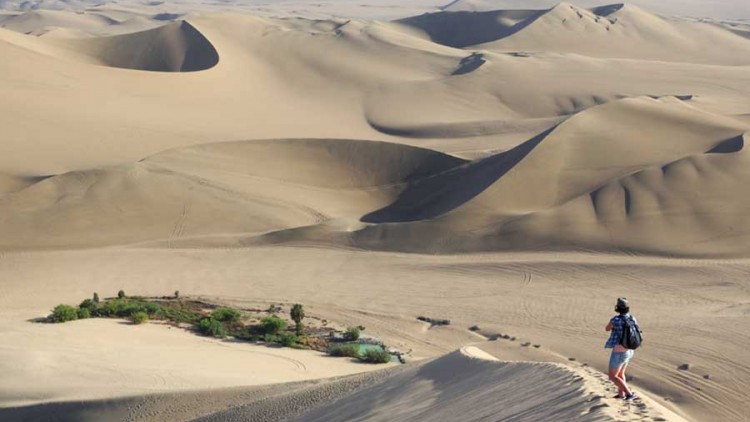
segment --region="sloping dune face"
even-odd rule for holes
[[[149,71],[170,72],[189,72],[209,69],[217,64],[219,60],[219,56],[213,45],[197,30],[189,22],[184,21],[167,24],[161,27],[137,33],[92,39],[80,42],[79,51],[100,61],[104,65],[121,68]]]
[[[466,420],[479,421],[520,419],[525,420],[561,420],[602,421],[611,419],[581,398],[585,395],[580,379],[574,373],[553,364],[503,363],[479,355],[483,351],[470,347],[445,356],[412,370],[397,374],[345,398],[336,403],[311,412],[301,417],[300,421],[343,421],[358,420],[363,421]]]
[[[0,198],[0,208],[6,217],[0,223],[4,235],[3,248],[85,247],[157,241],[173,243],[181,239],[224,234],[249,236],[267,232],[317,224],[336,218],[346,218],[356,222],[363,213],[387,205],[406,184],[464,163],[461,159],[429,150],[379,142],[335,140],[275,140],[207,145],[166,152],[131,165],[89,171],[73,172],[46,179]]]
[[[657,100],[642,98],[620,101],[592,108],[508,151],[477,160],[407,184],[391,204],[362,217],[362,221],[374,224],[352,233],[337,235],[306,229],[263,236],[269,242],[328,240],[339,243],[344,238],[362,247],[408,251],[463,252],[497,250],[579,249],[610,250],[622,249],[644,253],[703,256],[743,256],[749,252],[747,239],[750,232],[743,210],[750,205],[745,197],[735,195],[750,178],[746,170],[745,126],[733,120],[701,112],[675,99]]]

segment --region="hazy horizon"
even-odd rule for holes
[[[378,18],[395,18],[411,15],[415,10],[426,11],[436,10],[454,2],[443,0],[421,0],[402,2],[391,0],[370,0],[366,2],[351,0],[331,0],[324,2],[312,0],[280,0],[274,1],[252,0],[226,0],[219,3],[211,3],[187,0],[168,0],[152,3],[145,5],[156,12],[184,12],[228,9],[232,10],[236,8],[252,10],[279,7],[288,14],[308,15],[311,13],[325,15],[335,8],[340,15],[341,6],[346,5],[348,13],[355,17],[361,16],[363,10],[367,10],[370,16],[374,10]],[[711,1],[697,0],[688,1],[680,0],[633,0],[625,3],[640,6],[660,15],[733,20],[750,20],[750,2],[737,0],[715,0]],[[12,11],[47,10],[79,10],[91,7],[109,7],[118,8],[143,4],[137,1],[53,0],[0,0],[0,10]],[[533,9],[550,7],[561,2],[557,0],[456,0],[475,6],[480,10],[499,9]],[[618,3],[613,1],[579,0],[570,3],[583,7],[590,7]]]

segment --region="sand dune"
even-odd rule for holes
[[[744,198],[731,194],[743,183],[744,133],[748,128],[739,121],[702,112],[673,97],[664,99],[639,98],[612,102],[580,113],[512,149],[470,162],[434,151],[380,142],[332,140],[286,140],[213,144],[169,151],[128,166],[67,174],[46,179],[0,199],[7,236],[4,248],[85,247],[187,239],[195,246],[195,238],[222,235],[230,245],[264,242],[314,242],[341,243],[376,249],[418,251],[426,249],[443,252],[568,247],[603,250],[620,249],[681,255],[718,256],[748,254],[743,218]],[[700,208],[684,205],[695,200],[698,176],[707,191],[728,192],[726,198],[707,201],[699,194]],[[719,168],[735,173],[737,187],[719,189],[722,178]],[[676,233],[655,229],[663,218],[683,221]],[[700,239],[712,238],[717,232],[734,231],[721,248]],[[556,223],[568,214],[576,216],[569,224]],[[622,236],[609,237],[614,229],[621,226]],[[730,214],[723,210],[729,203],[736,213]],[[684,167],[700,167],[697,174]]]
[[[446,11],[404,19],[400,23],[423,30],[432,41],[455,47],[508,52],[523,51],[540,51],[582,54],[593,57],[614,58],[629,58],[696,63],[733,65],[747,65],[748,61],[743,57],[736,57],[738,52],[750,52],[750,41],[724,28],[697,23],[666,20],[635,6],[621,4],[585,9],[566,3],[561,3],[546,11],[520,11],[454,12]],[[712,49],[711,45],[724,45],[727,49]],[[456,28],[472,28],[469,32]]]
[[[697,420],[745,420],[747,405],[740,392],[748,389],[746,280],[750,243],[749,209],[750,43],[744,23],[663,17],[629,4],[576,6],[533,1],[514,11],[487,0],[458,0],[447,5],[379,3],[362,19],[366,5],[309,2],[204,4],[162,2],[64,3],[42,0],[37,11],[13,2],[0,21],[0,260],[0,332],[11,341],[0,344],[6,376],[0,379],[1,418],[44,418],[54,411],[68,411],[71,419],[119,417],[224,420],[543,420],[682,419],[660,405]],[[160,295],[176,290],[230,304],[304,302],[316,316],[366,329],[422,362],[376,374],[311,381],[361,371],[360,364],[338,362],[306,352],[213,341],[151,324],[142,329],[99,319],[46,327],[28,323],[62,301],[68,303],[104,290]],[[625,295],[636,302],[650,341],[634,361],[635,386],[645,399],[633,406],[612,400],[601,372],[607,362],[601,347],[612,298]],[[432,327],[415,319],[419,314],[452,319],[451,327]],[[495,340],[495,333],[510,333],[520,341]],[[401,17],[396,22],[371,19],[381,14]],[[220,393],[213,388],[257,386]]]
[[[183,21],[165,25],[158,28],[139,33],[102,38],[83,42],[79,50],[94,57],[109,66],[139,70],[173,72],[185,72],[205,70],[215,66],[219,60],[218,54],[209,41],[188,22]]]
[[[399,186],[461,164],[463,160],[436,152],[407,146],[377,142],[334,140],[276,140],[208,145],[166,152],[131,165],[91,171],[74,172],[46,179],[0,199],[0,207],[6,217],[2,223],[6,241],[4,248],[33,247],[87,247],[160,240],[215,234],[255,234],[318,223],[333,218],[349,218],[355,221],[368,210],[384,206],[393,200]]]
[[[579,399],[584,393],[573,374],[551,365],[518,364],[493,362],[494,358],[475,348],[469,348],[450,354],[414,370],[391,377],[382,384],[368,387],[339,403],[316,410],[299,419],[305,421],[392,420],[398,421],[421,420],[469,420],[482,421],[512,419],[524,420],[571,419],[584,421],[595,420],[608,420],[596,406]],[[376,407],[369,405],[374,401],[380,404]],[[496,397],[503,397],[502,402]],[[561,390],[560,385],[567,386]]]

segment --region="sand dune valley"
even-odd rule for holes
[[[0,0],[0,421],[749,421],[750,409],[750,149],[750,4],[743,1],[637,0],[627,4],[559,3],[544,0],[282,1]],[[606,326],[617,297],[628,297],[645,337],[626,373],[638,400],[622,401],[607,377]],[[73,322],[53,323],[45,319],[59,303],[71,305]],[[361,347],[360,359],[328,356],[334,348]],[[304,328],[290,320],[294,303],[305,306]],[[369,346],[391,363],[366,364]],[[359,343],[342,343],[354,328],[359,327]],[[271,326],[281,318],[290,329]]]

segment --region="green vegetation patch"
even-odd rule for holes
[[[186,327],[191,326],[200,334],[217,338],[231,337],[248,341],[258,341],[288,347],[317,350],[333,356],[349,357],[372,363],[392,362],[393,356],[380,345],[357,342],[364,327],[349,327],[343,333],[327,326],[327,321],[322,319],[322,327],[313,328],[307,327],[302,320],[306,317],[303,305],[295,303],[290,309],[289,318],[295,323],[290,327],[285,319],[277,315],[283,310],[281,306],[272,305],[265,311],[259,309],[242,311],[228,307],[218,307],[212,304],[194,300],[181,299],[178,291],[172,296],[154,297],[128,296],[121,289],[115,298],[100,300],[99,295],[94,293],[92,299],[85,299],[77,307],[61,304],[55,307],[46,319],[47,322],[58,323],[89,318],[122,318],[130,320],[134,324],[142,324],[152,321],[165,321],[173,325]],[[329,342],[344,339],[347,343],[339,343],[329,348]]]

